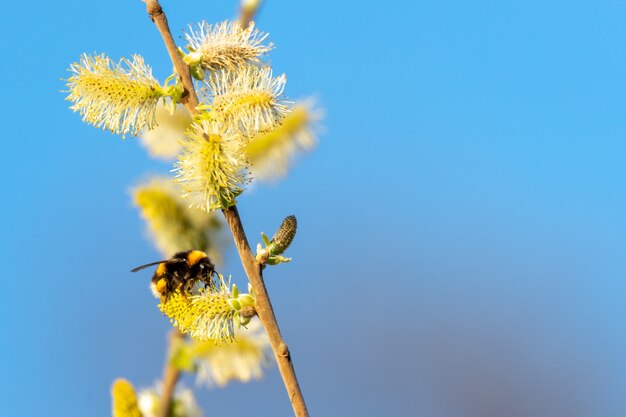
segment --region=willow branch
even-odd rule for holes
[[[290,400],[296,417],[308,417],[308,412],[295,372],[288,348],[282,337],[267,290],[263,281],[261,265],[256,261],[248,242],[237,208],[235,206],[222,210],[231,230],[242,264],[256,295],[256,312],[268,335],[277,364]],[[193,84],[188,65],[184,62],[177,49],[169,28],[165,14],[157,0],[146,0],[147,10],[150,17],[157,27],[164,41],[171,59],[184,86],[187,99],[182,101],[189,112],[193,115],[197,114],[198,99]]]
[[[181,80],[184,88],[184,92],[181,101],[192,114],[197,114],[196,108],[199,103],[197,95],[195,91],[189,67],[183,60],[178,50],[170,30],[166,16],[157,0],[147,0],[146,3],[148,15],[154,23],[159,31],[164,41],[170,57],[174,65],[175,69]]]
[[[255,292],[257,314],[268,335],[276,361],[290,399],[296,417],[308,417],[308,412],[295,372],[288,348],[283,339],[277,322],[269,296],[263,280],[261,266],[256,260],[251,250],[236,206],[233,206],[223,211],[232,233],[242,264]]]
[[[169,334],[169,343],[168,350],[166,354],[166,361],[163,374],[161,400],[161,405],[159,411],[159,417],[167,417],[171,407],[176,384],[180,378],[181,371],[176,367],[171,364],[171,355],[174,348],[184,337],[176,328]]]

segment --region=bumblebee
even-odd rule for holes
[[[131,272],[136,272],[151,266],[158,265],[151,281],[151,290],[156,297],[163,297],[167,298],[172,292],[179,290],[186,292],[190,292],[196,283],[203,283],[207,287],[216,286],[212,276],[217,274],[214,265],[204,252],[197,250],[190,250],[177,253],[170,259],[149,263],[132,269]]]

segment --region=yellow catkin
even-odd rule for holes
[[[268,108],[273,104],[274,98],[270,93],[264,92],[253,92],[233,93],[229,95],[220,96],[216,96],[212,104],[212,109],[225,118],[231,118],[236,117],[239,113],[243,113],[249,111],[253,111],[257,108]]]
[[[167,161],[171,161],[175,160],[182,148],[180,141],[184,138],[185,132],[192,123],[192,119],[187,110],[181,105],[176,106],[174,112],[171,114],[171,106],[163,104],[157,106],[155,115],[157,125],[150,129],[143,129],[140,134],[141,142],[145,147],[150,155],[155,158]]]
[[[199,295],[186,295],[177,290],[162,300],[158,307],[182,333],[188,334],[193,338],[200,341],[213,340],[220,342],[232,342],[234,338],[234,317],[235,311],[228,301],[229,295],[222,286],[221,291],[202,290]]]
[[[207,71],[215,71],[224,69],[233,70],[248,63],[259,63],[261,57],[274,48],[271,43],[263,44],[268,35],[256,30],[253,22],[246,28],[242,28],[239,22],[224,21],[211,26],[203,21],[195,28],[191,27],[186,37],[189,44],[188,48],[196,61],[200,63],[201,67]]]
[[[236,128],[243,136],[250,137],[264,130],[272,129],[281,123],[282,119],[288,112],[288,102],[282,97],[287,77],[283,74],[273,77],[271,68],[248,65],[240,68],[235,71],[222,71],[212,76],[209,82],[211,95],[210,100],[211,104],[206,106],[214,119],[223,121],[226,125]]]
[[[212,341],[199,342],[194,341],[189,344],[190,355],[195,358],[195,362],[197,366],[197,382],[212,386],[222,387],[232,381],[248,382],[252,380],[261,378],[263,374],[263,368],[271,363],[271,349],[268,337],[258,320],[254,320],[245,328],[236,329],[236,342],[229,344],[219,344]]]
[[[189,203],[180,196],[181,191],[171,179],[163,178],[154,178],[134,188],[132,192],[134,202],[148,226],[149,231],[157,247],[166,258],[177,252],[188,250],[192,248],[206,252],[215,261],[219,261],[219,249],[222,238],[221,232],[222,224],[216,216],[195,208],[189,208]]]
[[[183,153],[179,157],[176,167],[177,175],[176,179],[181,185],[183,196],[189,199],[190,205],[208,211],[219,209],[224,209],[236,204],[236,196],[240,194],[249,180],[245,156],[241,149],[242,139],[235,133],[225,131],[221,122],[203,120],[195,122],[187,133],[187,139],[184,143]]]
[[[195,400],[192,390],[179,384],[173,394],[170,411],[167,417],[201,417],[202,413]],[[155,387],[141,390],[138,395],[140,409],[144,417],[158,417],[161,406],[161,398],[162,386],[159,382]]]
[[[143,417],[138,407],[137,398],[134,389],[131,383],[124,379],[117,379],[113,384],[111,389],[112,395],[112,401],[113,417]]]
[[[252,172],[256,180],[271,180],[283,177],[287,174],[293,158],[299,152],[311,150],[315,145],[315,134],[313,126],[319,117],[316,112],[311,110],[309,105],[299,104],[283,118],[281,124],[274,128],[254,136],[245,147],[245,151],[251,166]]]
[[[69,94],[66,99],[74,103],[70,109],[80,113],[84,121],[98,128],[103,128],[122,135],[130,134],[134,136],[143,128],[152,128],[156,123],[155,116],[157,103],[163,92],[159,84],[152,76],[151,70],[144,62],[142,56],[134,55],[132,60],[122,59],[118,64],[112,63],[110,59],[104,55],[91,56],[84,54],[79,63],[75,63],[70,66],[70,70],[74,73],[68,80]]]

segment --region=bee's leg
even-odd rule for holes
[[[204,288],[210,288],[212,283],[212,276],[210,271],[205,269],[202,273],[202,279],[204,286]]]
[[[178,274],[172,274],[171,285],[171,290],[173,291],[177,289],[180,289],[184,291],[184,288],[182,288],[183,281],[180,278]]]

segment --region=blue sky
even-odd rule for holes
[[[295,262],[270,270],[266,279],[312,415],[467,417],[502,416],[623,416],[626,409],[626,312],[625,308],[626,187],[624,100],[626,93],[626,4],[616,1],[583,1],[295,2],[267,0],[256,23],[277,45],[270,58],[275,71],[288,74],[286,93],[296,99],[314,94],[326,110],[325,131],[315,152],[303,158],[288,179],[272,186],[260,185],[240,198],[239,207],[252,243],[292,212],[299,218],[299,235],[289,254]],[[147,386],[160,376],[168,321],[160,315],[147,289],[147,278],[129,274],[128,269],[159,256],[144,236],[143,225],[129,199],[128,188],[151,173],[167,173],[171,166],[150,160],[135,138],[123,139],[82,123],[64,101],[66,68],[84,52],[105,52],[115,59],[140,52],[161,81],[172,71],[161,40],[139,1],[112,1],[106,3],[74,1],[38,4],[11,2],[0,18],[0,29],[8,47],[0,70],[7,94],[2,103],[5,156],[0,241],[5,299],[0,305],[3,322],[0,362],[6,415],[55,416],[110,416],[109,386],[114,377],[125,376],[138,386]],[[291,411],[275,367],[261,382],[196,393],[207,415],[246,415],[249,403],[259,407],[257,415],[290,416]],[[211,23],[235,16],[236,3],[179,1],[162,3],[177,41],[186,25],[204,19]],[[237,282],[246,282],[232,247],[225,267]]]

